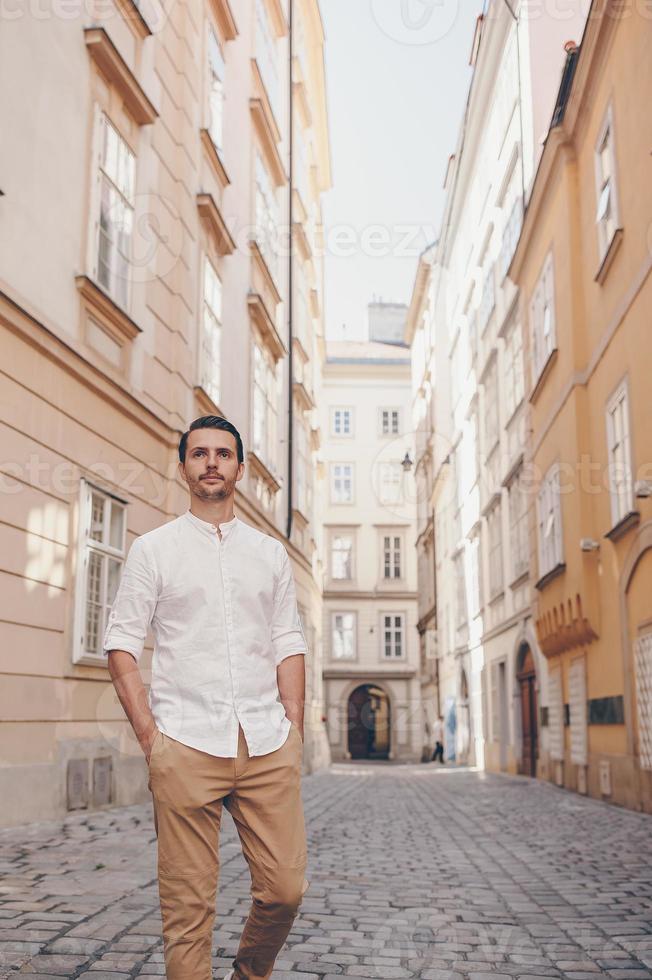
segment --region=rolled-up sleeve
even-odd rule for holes
[[[295,584],[291,564],[285,547],[280,545],[280,567],[278,571],[274,596],[273,613],[271,633],[275,662],[277,667],[286,657],[298,654],[307,654],[307,645],[297,606]]]
[[[106,654],[111,650],[123,650],[133,655],[137,661],[143,652],[147,632],[155,611],[157,595],[156,582],[156,572],[152,558],[142,539],[136,539],[132,545],[123,568],[119,586],[108,619],[103,642],[103,649]]]

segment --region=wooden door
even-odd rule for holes
[[[528,649],[524,656],[518,675],[520,689],[522,722],[522,751],[521,770],[523,774],[534,777],[537,772],[538,746],[538,709],[536,689],[536,672],[531,651]]]

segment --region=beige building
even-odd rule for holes
[[[473,74],[457,144],[444,178],[445,204],[439,240],[422,254],[417,268],[405,335],[412,348],[413,422],[417,435],[419,593],[425,596],[419,618],[429,711],[440,710],[445,720],[445,759],[501,771],[531,772],[536,748],[526,741],[523,719],[524,703],[521,669],[526,650],[537,663],[541,658],[530,613],[529,555],[521,492],[526,426],[522,332],[515,285],[507,275],[541,150],[540,136],[548,130],[565,56],[563,41],[582,32],[586,4],[570,0],[562,18],[546,7],[532,12],[525,3],[489,0],[469,44]]]
[[[579,51],[569,50],[564,77],[510,274],[520,286],[520,316],[525,329],[528,410],[527,489],[534,622],[542,660],[535,666],[531,718],[533,729],[541,722],[548,737],[537,761],[537,773],[563,787],[652,813],[652,415],[650,411],[652,268],[650,224],[652,193],[649,170],[649,133],[634,106],[648,106],[652,98],[652,20],[611,0],[594,0]],[[543,675],[547,696],[539,697]]]
[[[0,35],[0,86],[13,97],[2,102],[1,129],[9,133],[0,176],[0,342],[2,346],[1,597],[0,780],[3,823],[53,817],[71,809],[146,799],[146,766],[114,694],[100,646],[106,615],[132,540],[187,508],[187,494],[176,474],[178,436],[198,414],[225,414],[241,430],[246,450],[246,473],[235,503],[239,517],[284,540],[293,561],[299,604],[310,647],[305,759],[308,770],[328,763],[321,680],[321,577],[312,490],[319,433],[313,395],[323,349],[320,195],[330,184],[321,20],[317,0],[295,0],[293,7],[293,155],[289,155],[289,12],[283,0],[257,0],[231,7],[228,0],[208,0],[192,8],[184,1],[167,6],[113,0],[81,7],[79,16],[14,16]],[[293,242],[292,305],[287,240],[291,213]]]
[[[421,758],[422,728],[417,620],[414,483],[410,468],[415,450],[410,422],[410,355],[402,340],[406,307],[397,320],[395,304],[371,304],[368,342],[328,341],[320,399],[322,431],[327,434],[323,451],[324,594],[323,615],[325,700],[327,708],[329,745],[333,759],[381,759],[417,761]]]

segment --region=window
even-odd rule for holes
[[[75,662],[106,662],[102,647],[108,613],[115,598],[125,557],[126,505],[84,481],[81,486],[80,517],[80,548],[77,581],[77,619],[73,658]]]
[[[331,435],[349,436],[353,433],[352,418],[353,414],[352,409],[336,407],[332,409],[331,416]]]
[[[384,435],[395,435],[399,434],[400,422],[400,413],[398,409],[381,409],[381,433]]]
[[[271,272],[275,274],[277,270],[276,235],[280,222],[280,217],[277,193],[266,168],[260,153],[256,151],[255,162],[255,239],[266,262]]]
[[[332,614],[332,658],[338,660],[353,660],[356,656],[356,614],[352,612],[337,612]]]
[[[331,540],[331,578],[337,580],[352,580],[353,540],[351,535],[338,533],[334,535]]]
[[[220,395],[220,356],[221,334],[222,300],[222,286],[221,281],[209,258],[204,259],[204,294],[201,351],[200,382],[201,386],[215,405],[219,405]]]
[[[614,142],[613,133],[613,114],[610,106],[596,146],[595,157],[596,191],[597,200],[596,221],[598,231],[600,260],[604,258],[616,231],[620,226],[618,208],[618,200],[616,184]]]
[[[253,411],[252,442],[253,450],[272,472],[276,472],[278,429],[277,425],[278,413],[279,381],[277,366],[270,353],[259,342],[254,342],[253,349]]]
[[[500,258],[500,270],[501,278],[504,279],[516,249],[518,242],[522,225],[523,215],[522,195],[519,193],[514,202],[508,219],[505,226],[503,234]]]
[[[401,499],[402,483],[402,468],[400,464],[395,463],[384,462],[380,464],[380,502],[384,504],[395,503],[399,503]]]
[[[225,73],[225,66],[221,49],[214,30],[209,26],[208,46],[208,130],[214,145],[219,150],[223,150],[223,126],[225,89],[224,85]]]
[[[404,657],[404,619],[403,614],[382,614],[381,618],[382,622],[382,653],[384,658],[393,659]]]
[[[101,131],[100,138],[100,208],[97,247],[97,280],[117,303],[126,309],[128,304],[129,267],[131,255],[131,242],[134,217],[135,173],[135,156],[106,116],[102,114],[100,118]]]
[[[627,383],[623,382],[608,403],[607,412],[608,466],[612,522],[614,526],[633,510],[633,494]]]
[[[305,424],[302,420],[297,420],[296,434],[297,438],[296,498],[298,509],[306,518],[310,518],[311,499],[309,475],[309,458],[308,437]]]
[[[455,595],[455,617],[456,627],[459,631],[466,625],[468,620],[467,601],[464,560],[464,551],[460,549],[453,559],[453,567]]]
[[[331,503],[349,504],[353,502],[354,463],[331,463],[330,469],[331,475]]]
[[[476,616],[480,613],[482,599],[482,570],[480,556],[480,534],[476,532],[469,542],[470,577],[469,580],[469,612],[472,618]]]
[[[383,535],[383,578],[386,580],[397,579],[401,578],[401,535]]]
[[[499,440],[499,414],[497,372],[497,362],[495,357],[487,372],[484,383],[484,455],[489,455]]]
[[[554,464],[543,478],[538,497],[538,531],[539,553],[539,569],[541,578],[563,563],[562,531],[561,520],[560,487],[558,465]]]
[[[499,502],[489,513],[487,518],[488,534],[489,584],[489,599],[493,599],[503,591],[503,566],[502,543],[501,507]]]
[[[255,57],[269,100],[273,112],[278,121],[279,117],[279,75],[277,38],[274,33],[268,14],[265,0],[256,0],[256,34]]]
[[[534,373],[534,381],[537,381],[556,345],[556,336],[554,302],[553,252],[549,252],[545,261],[530,304],[530,317]]]
[[[480,304],[477,313],[478,328],[481,335],[485,331],[495,307],[495,284],[494,263],[487,270],[483,285]]]
[[[521,468],[511,484],[509,490],[510,549],[511,553],[512,573],[514,581],[519,578],[528,571],[529,563],[528,529],[527,524],[528,509],[527,504],[527,493],[523,478],[523,472]]]
[[[524,396],[524,374],[523,365],[522,334],[519,322],[513,324],[505,340],[505,405],[507,418],[511,418]]]

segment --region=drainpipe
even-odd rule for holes
[[[288,377],[288,450],[287,473],[288,482],[287,493],[287,514],[286,537],[290,540],[292,528],[293,492],[293,256],[294,252],[293,231],[293,137],[294,127],[293,104],[293,16],[294,0],[288,0],[288,26],[289,30],[288,45],[289,55],[288,59],[289,89],[288,108],[289,114],[288,131],[289,149],[288,184],[289,188],[288,207],[289,240],[288,259],[288,346],[289,350]]]

